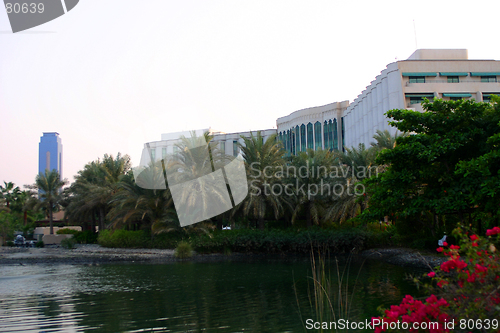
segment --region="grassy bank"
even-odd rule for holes
[[[254,230],[248,229],[215,231],[209,234],[192,234],[180,233],[162,234],[151,237],[146,231],[128,231],[124,230],[104,231],[99,234],[98,243],[105,247],[132,248],[155,248],[172,249],[176,247],[179,242],[184,241],[190,243],[195,251],[199,253],[229,253],[233,252],[244,253],[310,253],[311,249],[327,250],[333,253],[357,252],[369,248],[395,245],[393,241],[392,233],[387,231],[382,232],[367,228],[324,229],[316,228],[302,230]]]

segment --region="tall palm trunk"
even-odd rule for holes
[[[91,216],[91,229],[92,233],[95,233],[96,232],[95,228],[96,222],[95,213],[96,212],[92,211]]]
[[[259,228],[260,230],[264,230],[265,228],[264,218],[263,216],[259,216],[258,225],[259,223]]]
[[[104,207],[100,207],[99,210],[99,231],[100,233],[103,229],[104,231]]]
[[[52,235],[54,234],[53,229],[53,214],[51,205],[49,205],[49,218],[50,234]]]

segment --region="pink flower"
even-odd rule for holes
[[[456,250],[460,249],[460,246],[455,245],[451,245],[450,248],[450,249],[454,250],[452,249],[458,249]]]
[[[438,252],[443,252],[443,248],[441,247],[440,247],[435,250]]]
[[[431,272],[427,274],[428,276],[432,278],[433,276],[434,278],[436,274],[435,273],[435,272]]]
[[[495,227],[492,229],[488,229],[486,233],[487,236],[494,236],[492,235],[500,234],[500,227]]]
[[[477,247],[478,246],[477,242],[474,242],[471,244],[473,247]]]
[[[473,241],[475,241],[479,239],[480,238],[476,235],[472,235],[471,237],[470,235],[470,239]]]
[[[448,246],[448,243],[447,242],[443,242],[443,246]]]

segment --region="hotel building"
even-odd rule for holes
[[[418,49],[408,59],[389,64],[352,103],[345,101],[297,111],[277,119],[277,132],[288,153],[292,154],[309,149],[340,149],[344,147],[356,147],[360,144],[370,145],[377,130],[387,130],[393,135],[397,130],[389,125],[385,113],[392,109],[410,109],[423,111],[421,102],[425,99],[443,98],[443,100],[474,99],[479,102],[489,101],[492,94],[500,95],[500,60],[469,60],[467,49]]]
[[[500,95],[500,60],[469,60],[467,49],[418,49],[408,59],[391,63],[356,97],[352,103],[348,101],[336,102],[322,106],[308,108],[296,111],[286,116],[278,118],[276,122],[277,129],[260,130],[265,139],[272,134],[277,134],[279,139],[283,144],[289,156],[310,149],[342,150],[346,147],[356,147],[360,144],[370,145],[377,130],[387,130],[393,135],[397,130],[389,125],[385,112],[394,109],[410,109],[422,112],[422,103],[424,98],[431,100],[438,97],[444,100],[473,99],[479,102],[489,101],[492,94]],[[249,137],[251,132],[225,133],[206,129],[198,131],[198,136],[205,131],[210,132],[228,155],[238,156],[239,152],[237,143],[243,143],[241,136]],[[147,143],[157,160],[175,152],[175,144],[181,135],[190,136],[189,132],[162,134],[162,141]]]

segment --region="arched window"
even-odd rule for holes
[[[330,151],[333,147],[333,143],[332,124],[332,120],[329,120],[328,123],[328,127],[327,125],[328,131],[328,148]]]
[[[307,148],[310,149],[314,149],[314,140],[313,131],[313,127],[312,123],[308,123],[307,126]]]
[[[301,146],[301,151],[306,151],[306,127],[303,123],[300,127]]]
[[[338,130],[337,121],[335,118],[332,125],[333,125],[333,149],[338,150]]]
[[[298,153],[301,149],[301,139],[299,126],[297,125],[295,129],[296,145],[296,153]]]
[[[319,121],[314,124],[314,128],[315,146],[314,150],[318,150],[322,149],[321,130],[321,124]]]
[[[345,151],[344,146],[345,148],[345,138],[344,117],[342,117],[341,120],[341,135],[342,145],[342,149],[343,153]]]
[[[329,148],[329,144],[328,127],[328,123],[325,119],[323,126],[324,144],[324,149],[328,149]]]

